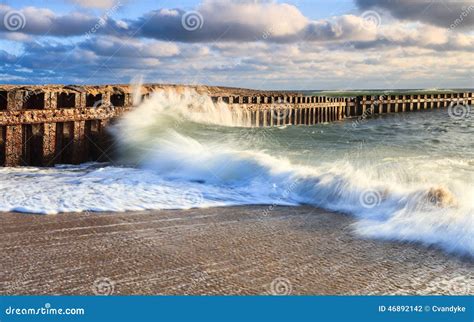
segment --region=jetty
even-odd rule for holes
[[[52,166],[56,164],[74,164],[90,161],[110,161],[113,153],[113,141],[106,129],[122,114],[133,109],[133,85],[99,85],[95,86],[55,85],[34,86],[24,85],[0,85],[0,166]],[[182,91],[189,87],[201,94],[209,95],[215,103],[224,102],[234,109],[241,109],[246,112],[252,126],[311,125],[339,121],[349,118],[366,118],[377,114],[398,113],[447,108],[457,104],[472,105],[474,98],[474,92],[397,95],[365,95],[350,97],[307,96],[297,92],[275,91],[263,91],[235,88],[204,86],[145,84],[140,87],[141,99],[146,99],[152,92],[162,89],[170,89]]]

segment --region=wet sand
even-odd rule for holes
[[[473,294],[474,260],[446,254],[437,249],[414,244],[363,239],[352,232],[352,217],[333,213],[310,207],[277,207],[271,211],[262,206],[119,213],[85,213],[50,215],[46,216],[9,213],[0,213],[0,294],[286,294]]]

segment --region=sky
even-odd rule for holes
[[[176,1],[128,0],[14,0],[0,0],[0,84],[82,84],[129,83],[141,79],[145,82],[165,83],[200,84],[265,89],[326,90],[420,88],[474,88],[474,1],[449,0],[306,0],[272,1],[240,0],[180,0]]]

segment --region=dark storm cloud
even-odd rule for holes
[[[393,17],[404,20],[418,21],[441,27],[454,29],[455,28],[465,29],[474,27],[474,2],[470,0],[449,1],[441,0],[355,0],[358,7],[363,10],[372,9],[380,9],[388,11]]]

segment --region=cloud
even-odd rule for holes
[[[90,8],[98,8],[105,9],[110,8],[116,5],[118,4],[116,3],[124,2],[124,0],[69,0],[83,7]]]
[[[4,50],[0,49],[0,65],[2,65],[14,63],[16,62],[17,58],[16,56],[11,54]]]
[[[58,16],[52,11],[48,9],[31,7],[27,7],[19,11],[15,11],[11,8],[4,5],[0,5],[0,20],[5,21],[5,17],[13,12],[16,12],[18,19],[23,20],[23,27],[15,31],[27,34],[41,35],[64,36],[75,35],[87,32],[97,21],[97,18],[79,13],[74,13],[62,16]],[[5,23],[0,25],[0,30],[9,32],[12,27]]]
[[[376,39],[363,41],[351,40],[346,43],[348,46],[353,45],[355,49],[363,50],[370,48],[382,48],[407,47],[431,49],[442,52],[457,51],[463,51],[472,53],[474,50],[474,34],[454,33],[447,29],[418,23],[414,25],[409,25],[401,23],[394,23],[387,26],[380,26]]]
[[[409,24],[402,22],[383,23],[379,26],[368,24],[364,15],[358,16],[350,14],[316,20],[311,20],[304,16],[295,6],[271,2],[226,2],[215,0],[207,0],[197,7],[198,11],[185,11],[181,9],[160,9],[147,12],[137,19],[117,20],[113,18],[114,9],[99,17],[79,12],[59,15],[48,9],[28,7],[19,11],[25,16],[25,26],[15,32],[9,31],[0,25],[0,37],[20,41],[30,41],[29,35],[43,35],[60,37],[83,36],[90,38],[100,37],[108,35],[129,43],[120,51],[135,50],[132,46],[137,46],[135,39],[145,38],[169,42],[196,43],[221,43],[234,41],[276,43],[321,42],[333,47],[336,43],[346,47],[350,42],[357,49],[370,48],[378,46],[395,46],[404,45],[434,48],[439,50],[470,49],[472,36],[458,32],[448,35],[445,29],[432,27],[431,29],[423,23]],[[4,5],[0,5],[0,19],[13,9]],[[186,17],[193,15],[195,26],[186,26]],[[105,37],[95,42],[96,46],[104,45]],[[137,51],[148,54],[149,50],[143,47]]]
[[[240,42],[229,42],[213,45],[209,48],[201,44],[178,44],[179,53],[170,55],[165,42],[157,41],[157,46],[162,46],[163,56],[133,52],[147,47],[138,43],[124,51],[119,50],[116,55],[108,55],[120,48],[119,39],[106,39],[88,40],[76,46],[57,42],[25,43],[25,55],[21,57],[10,54],[6,51],[0,51],[0,59],[3,63],[2,78],[23,83],[127,83],[134,75],[143,75],[145,80],[151,82],[192,83],[196,82],[210,84],[264,88],[304,88],[419,87],[468,86],[473,83],[469,72],[474,66],[470,53],[454,51],[447,55],[436,50],[401,46],[358,49],[337,46],[333,48],[316,43],[301,42],[296,44],[274,43],[249,43],[244,45],[245,51]],[[435,70],[437,77],[432,77]],[[26,72],[33,69],[34,73]]]
[[[382,24],[369,25],[363,15],[347,14],[315,20],[306,17],[296,6],[273,2],[206,0],[192,12],[178,8],[150,8],[137,18],[117,19],[112,8],[109,14],[94,17],[89,9],[61,14],[47,8],[26,7],[18,10],[25,16],[25,25],[20,30],[12,31],[0,26],[0,53],[1,79],[7,81],[39,83],[125,83],[138,74],[143,74],[146,80],[179,83],[200,83],[265,88],[301,88],[408,87],[412,85],[417,87],[468,86],[472,79],[474,35],[462,28],[453,31],[419,19],[397,19],[387,14],[388,9],[365,5],[367,9],[376,8],[382,18]],[[193,13],[198,20],[196,25],[183,26],[183,18]],[[0,20],[14,8],[0,4]],[[433,70],[440,78],[433,77]]]
[[[228,2],[209,0],[204,2],[193,12],[187,12],[181,9],[160,9],[147,13],[136,21],[130,23],[143,36],[158,39],[169,39],[187,42],[197,42],[210,41],[208,42],[242,40],[251,41],[260,40],[266,35],[270,35],[275,39],[284,39],[295,36],[307,26],[308,20],[296,7],[288,4],[281,4],[270,2]],[[196,27],[190,24],[197,23]],[[189,20],[184,19],[189,15]]]
[[[128,39],[125,43],[122,39],[115,37],[109,37],[101,36],[90,39],[78,45],[83,49],[89,50],[99,56],[132,57],[154,58],[163,57],[169,57],[177,55],[180,53],[179,47],[175,44],[171,42],[153,41],[143,41],[136,39]]]
[[[116,33],[117,28],[119,30],[125,29],[123,22],[117,22],[110,17],[116,12],[112,9],[101,16],[95,16],[79,12],[74,12],[63,15],[57,15],[52,10],[44,8],[27,7],[20,10],[16,10],[6,5],[0,5],[0,21],[7,21],[8,16],[14,15],[21,27],[12,24],[4,23],[0,24],[0,32],[13,32],[32,35],[51,36],[65,37],[72,36],[78,36],[93,32],[108,33]]]
[[[344,16],[335,17],[326,20],[312,21],[306,28],[303,36],[305,40],[326,41],[344,41],[348,40],[355,41],[371,41],[377,38],[377,27],[369,28],[367,27],[364,19],[360,17],[352,15],[342,15]]]
[[[375,8],[388,11],[393,17],[404,20],[419,21],[441,27],[455,29],[451,27],[462,29],[472,28],[474,25],[474,2],[470,0],[442,1],[424,0],[403,0],[389,1],[367,0],[355,0],[358,7],[363,10]]]
[[[349,39],[363,41],[375,40],[377,32],[376,28],[367,28],[365,20],[359,16],[347,15],[318,20],[311,20],[306,17],[295,7],[291,5],[268,2],[227,2],[208,0],[198,7],[198,11],[192,13],[179,9],[161,9],[150,12],[135,21],[128,21],[129,30],[135,30],[134,34],[144,37],[185,42],[220,42],[237,41],[256,42],[260,41],[282,43],[294,43],[302,41],[343,41]],[[195,14],[199,28],[188,30],[185,24],[185,19],[187,14]]]

